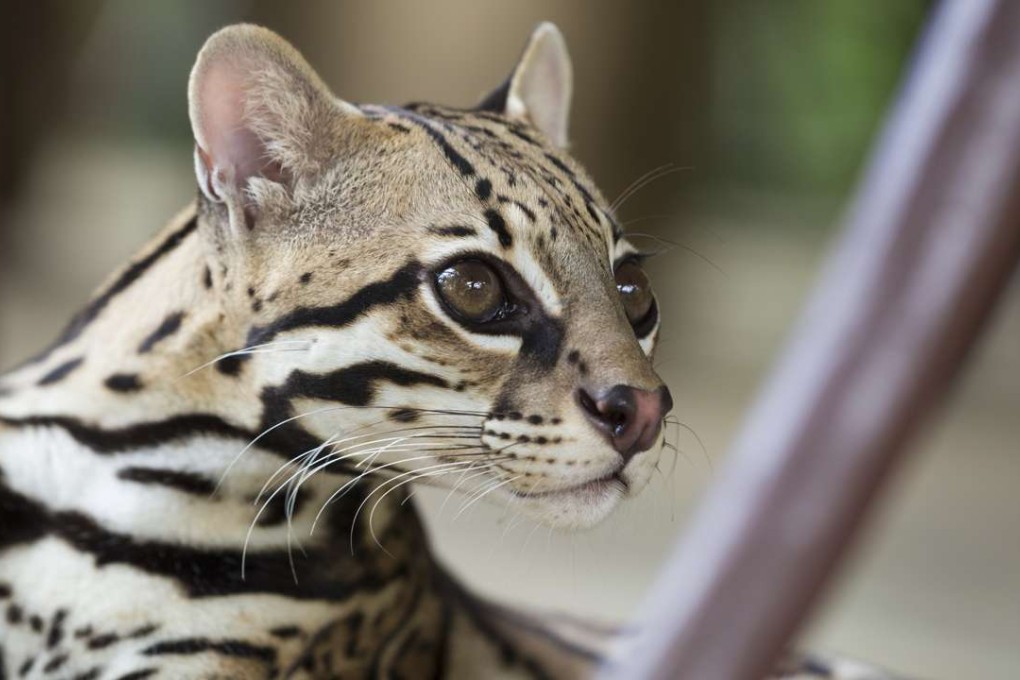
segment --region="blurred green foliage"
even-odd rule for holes
[[[709,153],[714,181],[774,191],[804,193],[843,193],[851,183],[894,91],[905,74],[904,65],[931,4],[925,0],[784,0],[777,2],[724,0],[714,12],[710,83],[711,112],[708,118],[714,147]]]

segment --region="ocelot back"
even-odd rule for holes
[[[650,361],[660,317],[640,261],[593,182],[565,151],[572,74],[561,35],[547,23],[536,30],[509,80],[476,108],[357,106],[335,98],[290,45],[263,28],[235,25],[212,36],[199,55],[188,85],[199,197],[93,297],[53,345],[0,380],[0,678],[417,678],[580,677],[592,668],[606,633],[564,619],[540,617],[481,601],[464,590],[434,561],[408,493],[408,482],[445,485],[502,502],[558,528],[591,526],[645,485],[660,453],[661,423],[672,401]],[[828,676],[829,669],[808,661],[799,671]]]

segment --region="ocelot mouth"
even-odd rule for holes
[[[621,469],[610,474],[595,478],[586,482],[561,488],[539,492],[527,492],[511,489],[512,493],[520,498],[537,499],[572,496],[600,497],[615,492],[625,495],[628,490],[629,486],[620,473]]]

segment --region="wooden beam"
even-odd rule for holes
[[[844,233],[782,358],[743,427],[715,483],[650,595],[638,634],[603,671],[603,678],[711,680],[764,678],[807,614],[827,579],[833,574],[880,488],[922,422],[942,400],[1017,264],[1020,247],[1020,3],[1013,0],[957,0],[944,2],[931,23],[848,216]]]

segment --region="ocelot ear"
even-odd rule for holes
[[[224,202],[239,214],[250,209],[253,196],[259,191],[259,180],[288,184],[303,173],[314,170],[331,155],[329,129],[345,116],[361,115],[356,108],[335,98],[314,71],[292,46],[273,32],[253,25],[235,25],[220,30],[209,38],[198,55],[189,82],[189,112],[196,144],[196,172],[202,192],[213,201]]]
[[[543,22],[534,30],[521,58],[508,80],[479,104],[478,109],[500,112],[511,118],[527,121],[542,132],[557,147],[565,147],[568,142],[568,123],[572,90],[572,66],[564,38],[558,28],[553,23]]]

